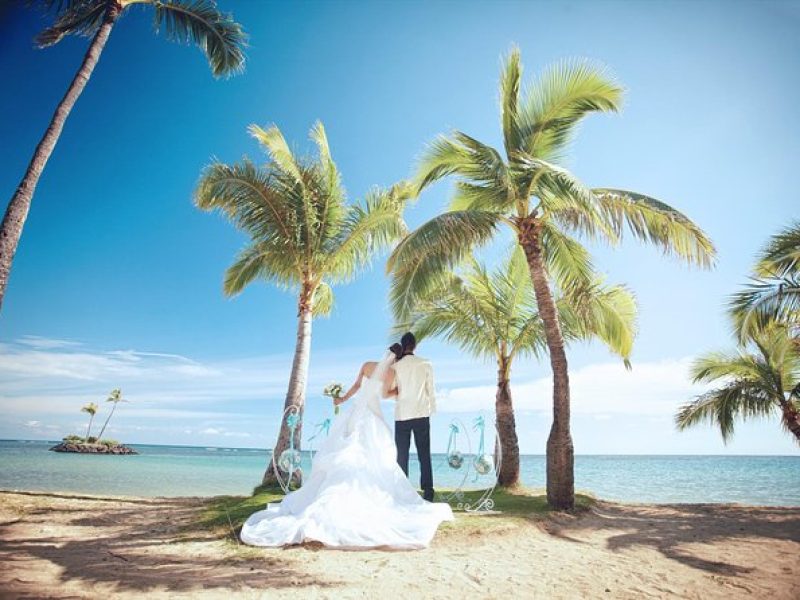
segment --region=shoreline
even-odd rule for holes
[[[800,597],[800,509],[708,504],[657,505],[616,503],[599,500],[590,508],[577,514],[555,513],[537,517],[457,514],[456,520],[439,528],[430,548],[406,552],[375,550],[338,553],[313,543],[284,549],[253,548],[239,544],[228,526],[203,525],[212,497],[149,498],[0,490],[0,596],[18,597],[217,598],[224,595],[236,598],[344,598],[401,595],[411,598],[447,598],[470,594],[485,598],[507,595],[550,598],[661,598],[671,596],[702,598],[768,597],[778,600]]]

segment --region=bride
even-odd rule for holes
[[[382,415],[380,404],[384,375],[401,351],[399,344],[394,344],[382,362],[364,362],[355,382],[342,401],[358,393],[350,409],[337,418],[329,433],[314,457],[311,472],[300,489],[286,495],[280,504],[269,504],[266,509],[252,514],[241,529],[241,540],[247,544],[259,546],[280,546],[315,541],[337,548],[359,548],[386,547],[398,549],[414,549],[427,547],[441,522],[453,519],[452,511],[447,503],[429,503],[420,497],[396,462],[396,451],[391,432]]]

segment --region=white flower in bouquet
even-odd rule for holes
[[[343,389],[343,385],[340,383],[329,383],[323,390],[323,395],[330,397],[334,400],[334,412],[337,416],[339,413],[339,406],[335,401],[340,398],[342,394]]]

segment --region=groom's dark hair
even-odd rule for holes
[[[406,332],[401,338],[400,343],[402,350],[403,355],[412,354],[416,347],[417,342],[415,337],[412,332]]]

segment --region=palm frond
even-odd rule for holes
[[[334,281],[341,282],[351,280],[358,270],[368,265],[376,253],[388,248],[390,244],[402,238],[408,231],[403,218],[403,212],[406,203],[412,196],[413,189],[404,181],[388,189],[374,188],[368,193],[362,202],[349,207],[339,229],[339,235],[331,241],[323,268]]]
[[[418,166],[415,183],[418,193],[431,183],[447,176],[456,175],[459,179],[459,191],[452,209],[457,210],[473,209],[501,211],[513,204],[508,171],[502,158],[496,150],[461,132],[456,131],[449,137],[441,136],[434,141],[423,155]]]
[[[514,45],[502,66],[500,89],[501,122],[506,152],[509,157],[522,148],[522,142],[523,138],[519,128],[518,118],[520,89],[522,74],[521,56],[519,48]]]
[[[558,287],[566,289],[584,286],[591,284],[594,272],[590,254],[585,247],[550,223],[543,221],[541,232],[541,245],[547,270]]]
[[[794,276],[787,274],[783,278],[755,279],[743,290],[733,295],[729,304],[729,308],[735,324],[735,330],[742,344],[756,332],[767,328],[770,323],[780,322],[787,323],[800,323],[800,276]]]
[[[334,295],[331,286],[324,282],[320,282],[317,286],[314,292],[312,310],[313,316],[329,316],[333,310],[334,302]]]
[[[725,386],[715,389],[699,396],[693,401],[682,406],[675,417],[678,430],[683,430],[701,423],[706,422],[719,427],[723,440],[726,444],[731,438],[734,432],[736,418],[748,418],[773,415],[777,407],[762,390],[744,381],[735,381]]]
[[[267,170],[259,168],[246,158],[241,163],[230,165],[218,162],[213,163],[205,168],[195,191],[194,197],[195,205],[204,210],[220,210],[238,227],[246,231],[255,239],[280,239],[284,245],[284,251],[296,259],[304,254],[297,215],[293,208],[287,201],[284,188],[276,178]]]
[[[246,47],[247,37],[241,25],[235,21],[231,15],[220,11],[214,0],[151,0],[155,8],[154,23],[156,31],[164,30],[168,39],[181,43],[196,45],[205,53],[214,76],[218,77],[229,76],[243,71],[245,62],[244,48]]]
[[[768,244],[760,253],[756,269],[756,274],[761,277],[770,278],[782,278],[786,277],[795,278],[800,277],[800,222],[796,222],[771,238]]]
[[[608,72],[605,66],[589,60],[564,60],[553,65],[525,91],[523,105],[519,111],[518,126],[523,143],[522,149],[535,158],[558,159],[568,145],[579,121],[591,112],[606,111],[619,111],[622,103],[623,89]]]
[[[703,268],[710,268],[714,264],[716,253],[713,243],[699,227],[683,214],[670,206],[645,195],[622,190],[599,188],[592,191],[600,202],[610,225],[620,236],[626,224],[632,234],[640,240],[656,245],[666,254],[671,254]]]
[[[53,24],[42,31],[36,36],[35,43],[41,48],[52,46],[68,35],[77,35],[90,37],[94,35],[102,23],[108,7],[108,3],[102,0],[73,0],[75,1],[59,3],[53,1],[52,6],[58,5],[59,16]]]
[[[439,337],[478,358],[496,357],[499,351],[496,337],[491,335],[476,335],[476,331],[481,331],[492,322],[492,317],[483,310],[484,307],[469,285],[455,274],[449,273],[439,286],[431,293],[417,304],[413,313],[407,321],[395,324],[392,331],[397,334],[411,330],[419,341],[431,336]]]
[[[387,262],[387,271],[393,275],[390,294],[391,303],[396,320],[403,321],[409,317],[418,301],[422,298],[446,276],[447,271],[467,257],[474,248],[488,242],[496,231],[499,218],[498,213],[479,211],[450,211],[435,217],[410,234],[397,246]]]
[[[300,185],[304,184],[300,166],[281,131],[277,126],[273,125],[265,129],[253,124],[248,127],[249,132],[262,146],[276,166]]]
[[[294,262],[278,242],[274,241],[251,242],[240,252],[235,261],[226,271],[223,286],[224,293],[228,296],[238,295],[244,288],[255,280],[259,279],[276,284],[281,287],[289,287],[301,283]]]

